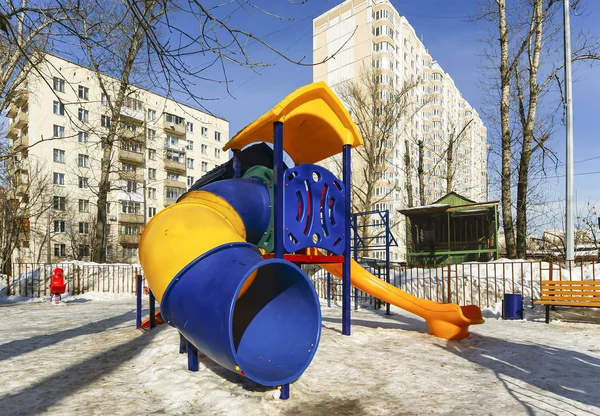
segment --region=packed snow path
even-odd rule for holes
[[[323,307],[324,324],[320,346],[313,362],[300,380],[292,385],[292,400],[286,401],[274,400],[272,389],[263,388],[225,370],[205,358],[201,358],[199,373],[186,371],[186,356],[178,353],[179,339],[176,329],[165,326],[143,333],[135,329],[135,298],[129,295],[89,294],[69,299],[62,305],[31,301],[0,305],[0,361],[0,414],[87,414],[138,415],[155,413],[213,415],[292,415],[473,414],[600,415],[600,324],[554,322],[549,325],[543,324],[543,309],[535,310],[526,321],[504,321],[488,315],[486,324],[472,327],[472,336],[460,342],[442,340],[429,335],[421,319],[394,308],[392,317],[368,310],[355,311],[351,337],[341,336],[340,309]]]

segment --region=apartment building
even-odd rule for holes
[[[11,140],[12,159],[11,165],[17,179],[16,193],[22,205],[28,204],[27,233],[15,254],[14,262],[50,261],[54,262],[73,258],[86,260],[90,258],[91,240],[97,209],[97,194],[104,148],[100,140],[111,124],[107,95],[101,89],[95,73],[89,69],[49,54],[39,73],[31,73],[23,91],[9,107],[7,113],[10,123],[6,136]],[[138,245],[144,224],[165,207],[173,203],[204,173],[225,162],[229,157],[220,149],[228,139],[228,121],[146,90],[132,86],[122,108],[117,140],[110,156],[110,190],[107,203],[108,227],[104,240],[108,261],[136,262]],[[104,75],[107,94],[116,94],[117,81]]]
[[[424,192],[426,204],[430,204],[446,194],[446,178],[452,177],[451,190],[477,202],[487,199],[487,132],[478,114],[462,96],[451,77],[430,54],[410,23],[396,9],[389,0],[347,0],[313,20],[313,61],[318,62],[338,52],[335,58],[313,68],[313,81],[325,81],[334,91],[346,82],[357,82],[365,71],[373,71],[384,89],[400,91],[406,84],[417,85],[410,92],[414,110],[408,120],[398,120],[390,145],[389,166],[377,185],[376,194],[387,196],[374,207],[393,213],[395,226],[394,233],[400,247],[392,249],[392,260],[404,260],[404,220],[396,211],[411,206],[420,205],[416,164],[419,159],[418,143],[423,142]],[[406,152],[410,152],[411,168],[406,169]],[[450,145],[452,145],[452,163],[447,164]],[[407,191],[408,186],[412,188],[412,204]],[[383,253],[372,252],[373,257],[382,257]]]

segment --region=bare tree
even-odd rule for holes
[[[502,213],[508,258],[526,257],[529,196],[532,161],[557,162],[555,157],[548,145],[552,132],[552,125],[549,121],[562,108],[551,104],[552,93],[561,92],[559,76],[563,68],[562,51],[562,21],[561,16],[562,0],[532,0],[507,4],[506,0],[493,0],[482,10],[482,16],[497,27],[486,53],[498,75],[488,87],[499,92],[497,97],[492,95],[492,119],[497,120],[499,125],[501,168],[500,172]],[[580,34],[573,49],[572,61],[594,61],[598,59],[598,43]],[[512,199],[516,180],[516,202]],[[499,118],[494,115],[497,107],[500,111]],[[516,225],[513,218],[513,208],[516,213]],[[580,2],[576,1],[573,7],[578,7]]]

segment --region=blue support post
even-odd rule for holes
[[[343,145],[343,168],[344,196],[345,217],[344,234],[345,237],[344,242],[345,246],[344,251],[344,256],[342,280],[343,280],[342,301],[342,334],[350,336],[351,330],[351,257],[352,259],[350,234],[351,226],[351,145]]]
[[[154,328],[156,326],[155,321],[155,298],[152,292],[153,291],[149,291],[149,311],[150,315],[149,317],[150,329]]]
[[[290,397],[290,391],[289,384],[284,384],[286,385],[281,386],[280,395],[280,399],[283,400],[288,400]]]
[[[273,125],[273,161],[274,181],[273,185],[274,199],[274,228],[273,232],[274,238],[274,258],[284,258],[284,246],[283,242],[284,236],[284,201],[283,152],[283,122],[276,121]],[[285,400],[289,399],[289,384],[282,385],[280,399]]]
[[[136,328],[140,328],[141,327],[142,317],[142,275],[137,275],[136,286],[136,294],[137,302],[136,309],[137,307],[136,314]]]
[[[187,342],[188,364],[188,370],[193,372],[197,372],[199,369],[198,355],[198,351],[196,347],[191,343]]]
[[[274,138],[273,142],[274,146],[273,160],[274,180],[274,231],[274,258],[283,258],[284,252],[283,244],[284,232],[284,189],[283,185],[284,181],[283,174],[283,122],[274,122]]]
[[[386,232],[386,245],[385,249],[386,261],[386,283],[390,284],[390,237],[389,210],[386,210],[385,220]],[[386,303],[386,315],[391,315],[390,307],[390,303]]]
[[[187,348],[188,342],[182,334],[180,332],[180,345],[179,350],[180,354],[186,353],[187,352]]]
[[[327,273],[327,304],[330,309],[331,306],[331,274],[329,273]]]

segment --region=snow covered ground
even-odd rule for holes
[[[395,308],[389,318],[381,311],[361,310],[353,313],[352,337],[341,336],[340,307],[323,308],[322,339],[316,356],[304,375],[292,387],[292,398],[288,401],[274,400],[272,389],[260,387],[201,357],[199,373],[186,371],[186,356],[178,353],[178,332],[165,325],[148,332],[135,331],[135,298],[130,294],[89,294],[66,298],[62,305],[14,298],[0,305],[0,361],[0,413],[6,415],[23,414],[87,414],[138,415],[155,413],[213,415],[383,415],[391,414],[522,415],[600,415],[600,324],[553,321],[549,326],[543,322],[543,309],[527,310],[524,321],[506,321],[499,319],[499,307],[485,311],[486,324],[472,327],[471,337],[458,342],[442,340],[429,335],[422,319]],[[559,310],[552,317],[561,317]]]

